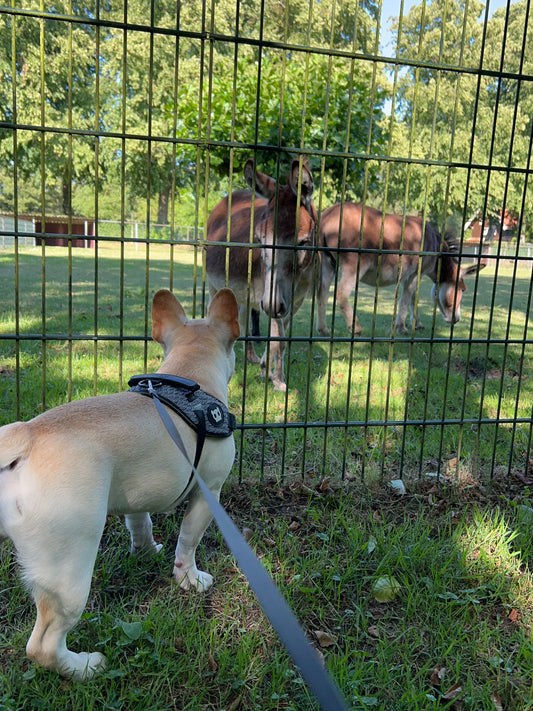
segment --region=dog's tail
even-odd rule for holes
[[[26,422],[17,422],[0,427],[0,477],[2,470],[14,469],[18,462],[29,454],[32,439],[30,429]]]
[[[9,502],[11,498],[10,493],[14,481],[18,475],[16,470],[19,463],[28,457],[31,449],[32,439],[31,430],[27,423],[17,422],[0,427],[0,540],[4,539],[9,536],[5,528],[6,522],[4,518],[9,507]]]

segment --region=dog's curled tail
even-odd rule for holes
[[[18,461],[28,455],[31,447],[31,432],[27,423],[21,422],[17,422],[0,427],[0,471],[6,469],[13,469],[16,465]]]

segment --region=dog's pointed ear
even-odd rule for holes
[[[208,317],[211,322],[225,323],[229,330],[230,338],[229,347],[240,337],[239,314],[239,308],[234,294],[232,290],[228,288],[222,288],[216,293],[211,302],[208,309]]]
[[[169,290],[163,289],[154,294],[152,306],[152,338],[159,343],[164,346],[166,341],[165,337],[169,329],[173,329],[177,326],[186,322],[187,318],[182,306],[173,294]]]

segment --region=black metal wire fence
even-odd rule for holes
[[[531,334],[533,195],[530,185],[533,132],[533,29],[529,0],[495,6],[444,0],[411,5],[337,0],[288,0],[284,2],[136,0],[126,2],[16,2],[0,9],[0,422],[31,417],[66,400],[123,389],[131,374],[157,368],[160,354],[150,340],[150,298],[157,288],[173,288],[190,316],[202,316],[208,301],[204,253],[208,215],[223,196],[244,188],[243,167],[247,159],[282,185],[294,158],[306,161],[314,180],[313,202],[319,216],[315,243],[300,246],[315,256],[314,286],[319,283],[322,262],[335,265],[323,329],[317,331],[318,296],[313,286],[291,317],[284,337],[286,392],[276,392],[238,345],[236,372],[229,389],[230,406],[239,418],[237,473],[241,476],[404,478],[436,475],[468,483],[498,475],[530,477],[533,405]],[[320,227],[324,210],[337,203],[345,215],[349,202],[399,216],[400,242],[388,245],[388,228],[377,227],[378,245],[337,243],[326,250]],[[484,268],[464,278],[465,292],[454,271],[452,303],[462,297],[460,322],[445,322],[431,293],[431,280],[444,281],[443,250],[463,269],[482,260]],[[397,318],[407,258],[419,255],[438,264],[432,279],[425,275],[424,260],[415,261],[414,300],[424,331],[409,323],[402,334]],[[406,227],[411,215],[432,224],[447,242],[407,249]],[[343,257],[359,255],[348,298],[360,325],[340,312]],[[262,313],[260,338],[247,331],[242,338],[272,350],[267,315]],[[387,266],[390,256],[403,257],[395,279]],[[364,255],[375,257],[376,267],[364,276]]]

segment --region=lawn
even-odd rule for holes
[[[238,526],[251,530],[251,544],[283,592],[354,709],[533,710],[532,472],[527,466],[532,398],[531,348],[527,340],[531,272],[520,270],[513,282],[513,266],[504,262],[481,273],[477,292],[471,286],[463,297],[463,320],[451,332],[437,313],[434,323],[427,279],[421,286],[421,317],[427,329],[413,339],[391,341],[388,336],[393,312],[392,291],[381,292],[373,325],[374,292],[362,289],[357,302],[363,336],[353,342],[339,317],[332,340],[318,338],[311,322],[312,300],[296,315],[287,362],[288,394],[276,393],[258,378],[256,367],[244,363],[241,345],[237,346],[237,370],[230,386],[230,405],[244,427],[237,435],[238,458],[221,500]],[[104,676],[85,685],[61,679],[28,663],[23,650],[35,618],[32,603],[19,580],[12,546],[6,542],[0,550],[0,708],[205,710],[272,709],[314,710],[316,706],[269,625],[215,527],[209,529],[198,553],[201,564],[215,576],[215,587],[205,595],[185,593],[169,582],[180,513],[154,516],[156,538],[165,544],[162,554],[148,560],[129,558],[126,529],[119,517],[110,517],[102,542],[86,613],[68,641],[75,650],[99,650],[108,655],[109,667]],[[23,249],[17,258],[0,250],[0,395],[2,423],[32,416],[67,399],[125,389],[129,375],[157,368],[160,349],[150,342],[149,303],[156,288],[172,287],[189,313],[201,314],[203,302],[201,262],[192,249],[155,245],[123,248],[109,243],[92,250],[47,249]],[[393,577],[392,594],[383,601],[376,599],[375,582]],[[399,496],[386,482],[403,476],[408,492]]]
[[[420,287],[420,313],[425,329],[411,338],[389,339],[394,310],[393,289],[381,289],[375,306],[373,288],[361,287],[356,304],[364,335],[352,340],[341,316],[336,314],[332,339],[318,338],[314,325],[315,304],[309,299],[295,317],[286,359],[287,393],[275,393],[269,383],[260,380],[257,367],[243,362],[243,347],[237,346],[237,369],[230,386],[230,403],[244,429],[238,435],[239,454],[236,467],[240,476],[312,476],[349,474],[365,478],[418,477],[424,473],[455,468],[457,476],[472,474],[485,480],[501,469],[526,471],[526,458],[530,447],[533,387],[530,328],[531,271],[525,263],[514,275],[512,262],[502,260],[496,269],[494,262],[480,273],[477,291],[472,277],[462,301],[462,318],[452,331],[430,304],[430,280],[423,280]],[[189,315],[201,315],[205,302],[201,255],[188,246],[117,244],[105,241],[95,250],[48,248],[44,259],[40,248],[21,250],[16,269],[12,252],[0,252],[0,333],[0,374],[1,422],[28,418],[64,401],[124,389],[130,376],[157,367],[160,357],[159,348],[150,342],[150,303],[154,290],[168,286],[176,292]],[[263,315],[261,333],[266,334],[267,324]]]

